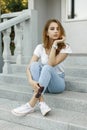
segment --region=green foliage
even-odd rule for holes
[[[15,12],[20,11],[24,9],[27,9],[28,7],[28,0],[23,1],[25,0],[1,0],[1,10],[2,14],[8,12]]]
[[[21,11],[24,9],[27,9],[28,7],[28,0],[0,0],[0,8],[1,14],[12,12],[16,12]],[[10,37],[11,37],[11,41],[10,46],[11,54],[14,55],[15,45],[16,44],[12,41],[14,41],[14,37],[15,33],[14,34],[14,29],[12,26],[11,30],[12,29]],[[3,52],[4,45],[2,42],[2,50]],[[2,35],[2,37],[3,37],[3,36]]]

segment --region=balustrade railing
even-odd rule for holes
[[[25,59],[25,60],[31,56],[32,50],[33,47],[31,46],[35,43],[32,43],[32,41],[36,43],[37,43],[37,36],[35,38],[32,33],[32,32],[37,31],[37,12],[33,10],[28,10],[30,9],[17,13],[19,14],[16,13],[13,13],[13,16],[12,14],[8,15],[8,17],[5,16],[7,15],[2,15],[3,20],[4,19],[2,23],[0,23],[0,32],[2,32],[3,36],[3,42],[4,46],[3,53],[3,59],[4,63],[3,70],[3,74],[12,73],[11,68],[11,63],[13,62],[17,64],[22,64],[23,62],[24,57]],[[10,46],[11,37],[10,39],[11,29],[11,27],[14,27],[14,33],[15,31],[14,39],[15,47],[14,56],[11,55]],[[37,32],[35,32],[36,36],[37,34]],[[28,51],[30,52],[27,53],[25,52]],[[35,22],[34,20],[35,18]],[[26,47],[26,51],[25,50]],[[27,55],[28,53],[28,57]],[[9,18],[11,19],[8,19]]]

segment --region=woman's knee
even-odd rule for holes
[[[37,61],[33,62],[30,64],[30,68],[34,67],[39,66],[39,62],[35,62]]]
[[[40,68],[40,63],[38,62],[32,62],[30,65],[30,70],[35,70],[39,68]]]
[[[49,65],[45,65],[43,68],[44,71],[50,71],[54,68],[53,67]]]

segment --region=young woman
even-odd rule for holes
[[[44,93],[57,93],[57,94],[64,91],[65,87],[65,83],[64,76],[65,76],[63,66],[63,62],[66,58],[68,54],[72,52],[70,47],[69,45],[65,43],[65,32],[63,27],[59,21],[55,19],[51,19],[49,20],[48,20],[44,28],[43,33],[43,44],[39,44],[35,49],[33,55],[29,64],[26,71],[28,79],[28,80],[34,91],[34,93],[30,101],[24,105],[19,107],[12,110],[12,113],[17,116],[23,116],[30,113],[34,112],[35,106],[35,105],[39,100],[39,105],[42,115],[45,116],[49,111],[50,113],[51,109],[45,102],[43,97],[44,95]]]

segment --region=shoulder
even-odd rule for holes
[[[41,50],[42,48],[43,50],[43,44],[39,44],[35,47]]]
[[[34,54],[38,56],[39,57],[40,57],[42,52],[43,52],[43,44],[38,44],[35,49],[34,52]]]
[[[61,49],[60,53],[72,53],[72,50],[69,44],[68,43],[64,44],[66,45],[66,47],[62,49]]]

